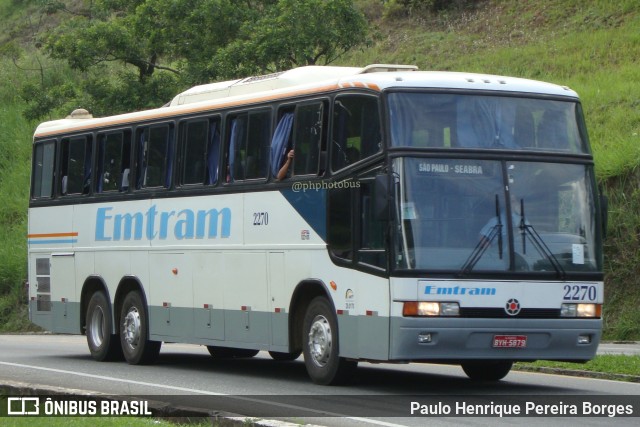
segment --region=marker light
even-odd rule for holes
[[[418,302],[412,301],[410,302],[405,302],[403,308],[403,316],[408,317],[435,316],[459,316],[459,304],[455,302]]]
[[[601,317],[602,309],[602,304],[590,304],[562,304],[561,309],[561,317],[568,317],[591,318],[597,318]]]
[[[591,343],[591,336],[589,335],[580,335],[579,337],[578,335],[577,343],[580,345],[587,345]]]

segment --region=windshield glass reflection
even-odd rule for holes
[[[592,182],[588,166],[533,162],[514,162],[479,160],[400,158],[394,161],[396,204],[396,217],[400,219],[395,230],[396,268],[455,272],[460,275],[486,271],[549,272],[561,278],[569,272],[599,271],[601,254],[597,253]]]
[[[495,149],[545,151],[571,153],[587,153],[588,151],[579,104],[572,101],[499,96],[410,92],[390,93],[388,98],[391,129],[391,144],[395,147],[440,148]]]

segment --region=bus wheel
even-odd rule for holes
[[[343,383],[349,379],[357,366],[357,362],[339,357],[338,346],[338,336],[337,319],[327,299],[323,297],[316,297],[311,302],[304,317],[303,328],[303,348],[305,364],[308,373],[314,383],[324,385],[333,385]]]
[[[157,358],[162,343],[158,341],[150,341],[148,338],[148,318],[142,298],[139,292],[135,291],[131,291],[124,298],[120,319],[120,339],[124,356],[128,363],[133,364],[148,364],[153,362]]]
[[[292,353],[278,352],[269,351],[268,353],[272,358],[273,359],[277,361],[291,361],[295,360],[301,355],[301,351],[297,351]]]
[[[479,362],[467,362],[461,364],[462,368],[467,376],[474,381],[497,381],[503,379],[508,374],[511,369],[513,362],[509,361],[483,361]]]
[[[105,361],[122,359],[122,351],[119,339],[116,335],[111,334],[112,328],[112,317],[110,307],[106,295],[101,291],[93,293],[88,305],[86,315],[86,334],[88,346],[91,354],[94,359],[100,361]]]
[[[235,358],[251,358],[255,356],[259,353],[259,350],[247,349],[234,348],[213,346],[207,346],[207,349],[212,357],[216,359]]]

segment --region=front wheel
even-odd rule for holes
[[[303,348],[305,365],[309,375],[314,383],[324,385],[333,385],[343,383],[349,379],[357,366],[357,362],[339,357],[337,319],[329,301],[324,297],[316,297],[311,302],[305,314],[303,325]]]
[[[148,339],[148,317],[142,296],[138,291],[131,291],[125,297],[122,307],[120,319],[120,340],[124,356],[129,364],[149,364],[154,362],[159,353],[161,345],[161,341],[152,341]]]
[[[463,370],[470,379],[474,381],[498,381],[502,379],[510,372],[513,362],[509,361],[479,361],[477,362],[466,362],[461,364]]]
[[[87,341],[92,357],[96,360],[101,361],[105,361],[122,359],[122,351],[119,339],[116,335],[111,334],[112,328],[112,317],[109,302],[104,292],[98,291],[93,294],[88,305],[86,315],[86,332]]]

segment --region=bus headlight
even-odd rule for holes
[[[601,317],[602,308],[601,304],[586,303],[581,303],[579,304],[562,304],[561,309],[561,317],[568,317],[591,318],[597,318]]]
[[[403,316],[408,317],[433,316],[459,316],[459,304],[456,302],[413,302],[405,302],[403,308]]]

